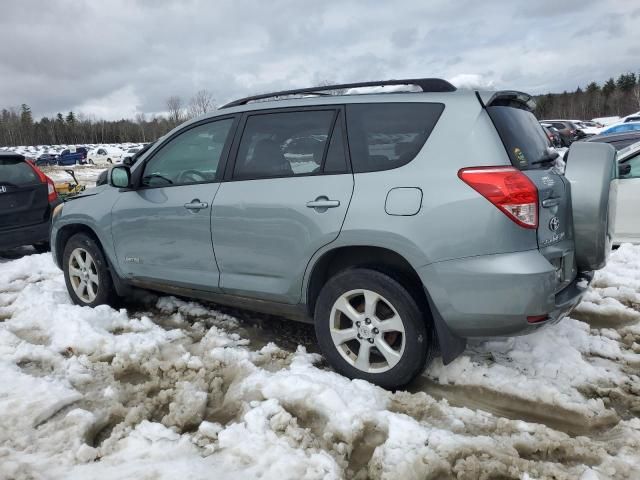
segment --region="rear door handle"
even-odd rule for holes
[[[208,203],[206,202],[202,202],[198,199],[194,199],[189,203],[184,204],[184,208],[193,212],[208,208]]]
[[[331,200],[326,197],[322,196],[312,201],[307,202],[306,206],[309,208],[322,209],[335,208],[340,206],[340,201],[336,200]]]

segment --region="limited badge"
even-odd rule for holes
[[[518,164],[522,166],[526,166],[527,165],[527,161],[524,154],[520,148],[516,147],[514,149],[514,155]]]

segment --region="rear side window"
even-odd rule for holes
[[[0,158],[0,185],[9,186],[22,186],[36,184],[40,183],[40,180],[32,168],[24,161],[17,159],[4,159]]]
[[[333,110],[316,110],[318,111],[284,112],[250,115],[247,119],[237,155],[233,178],[250,179],[316,174],[321,172],[328,140],[337,112]]]
[[[353,104],[347,105],[347,127],[353,168],[356,173],[379,171],[396,168],[408,163],[417,155],[435,126],[444,108],[444,104],[428,103],[378,103],[374,104]]]
[[[548,156],[548,144],[547,139],[535,116],[527,110],[505,106],[490,106],[486,109],[507,151],[513,166],[522,170],[534,168],[547,168],[548,165],[533,163],[539,161]]]

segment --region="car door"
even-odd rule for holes
[[[612,188],[614,191],[615,204],[614,227],[614,243],[618,244],[625,242],[640,243],[640,217],[638,214],[638,210],[640,203],[640,154],[639,154],[621,163],[621,165],[628,165],[632,168],[629,174],[622,176],[619,175],[613,182]]]
[[[219,186],[219,181],[222,173],[219,169],[228,153],[236,117],[230,116],[191,125],[171,137],[134,171],[133,177],[138,187],[121,193],[112,210],[112,230],[117,259],[121,271],[129,278],[189,288],[214,291],[218,290],[219,274],[211,239],[211,206]]]
[[[221,274],[220,287],[226,293],[294,304],[300,300],[302,280],[308,261],[318,249],[336,239],[343,223],[353,191],[353,176],[349,167],[343,112],[339,106],[291,110],[262,111],[245,114],[242,120],[241,135],[235,141],[232,157],[235,161],[225,170],[225,178],[214,201],[212,237]]]

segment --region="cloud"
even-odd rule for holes
[[[313,85],[325,80],[347,82],[394,78],[437,77],[480,81],[480,85],[542,93],[569,89],[638,68],[635,46],[640,44],[640,35],[627,3],[620,0],[569,0],[561,7],[551,0],[532,3],[526,0],[488,2],[435,0],[408,0],[399,4],[361,0],[326,0],[322,2],[301,2],[294,0],[211,2],[200,0],[112,0],[103,3],[86,0],[5,0],[0,18],[0,108],[28,103],[37,117],[72,110],[109,118],[131,117],[137,113],[164,112],[167,97],[179,94],[185,101],[199,89],[209,89],[220,103],[251,94]]]

